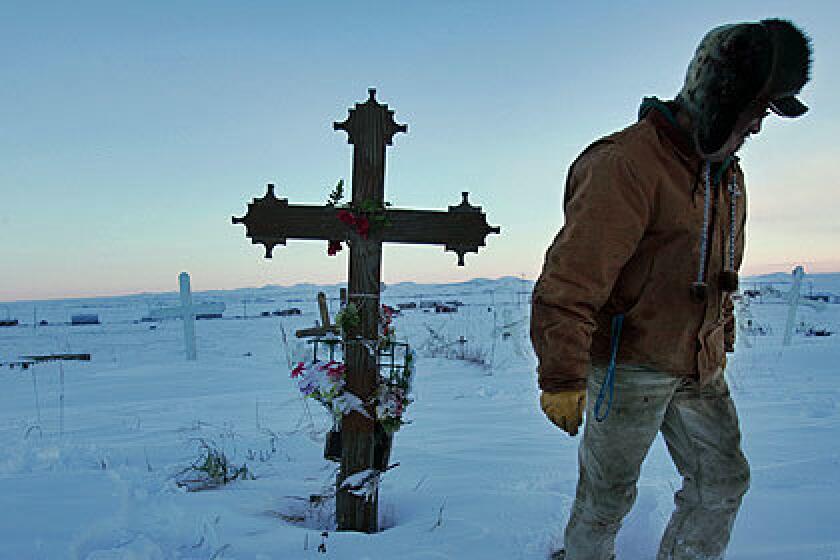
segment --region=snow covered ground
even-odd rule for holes
[[[311,347],[293,337],[294,330],[314,324],[316,285],[195,293],[195,301],[226,301],[225,319],[197,322],[198,361],[185,361],[181,322],[138,323],[151,304],[177,304],[177,294],[3,304],[0,309],[26,325],[0,328],[0,363],[30,354],[91,353],[91,362],[52,362],[23,369],[0,368],[0,559],[308,559],[542,559],[560,543],[575,486],[577,442],[552,426],[538,409],[533,357],[527,337],[529,282],[507,278],[446,285],[388,285],[383,303],[460,300],[465,305],[452,315],[410,309],[394,320],[398,333],[419,351],[410,423],[397,433],[392,458],[401,464],[383,475],[380,496],[380,534],[334,533],[333,502],[310,500],[329,493],[337,466],[322,459],[323,437],[330,421],[317,403],[302,400],[289,376],[289,363],[310,356]],[[727,373],[741,417],[745,450],[753,468],[753,481],[737,523],[728,559],[840,560],[840,448],[839,336],[819,337],[794,336],[792,347],[781,347],[786,308],[771,297],[749,307],[750,320],[770,334],[743,334]],[[638,500],[619,536],[618,551],[620,560],[652,559],[680,483],[662,442],[657,441],[643,468]],[[221,449],[235,465],[246,463],[255,480],[239,480],[214,490],[187,493],[175,484],[176,476],[202,457],[202,443]],[[837,332],[840,328],[840,305],[828,305],[821,313],[803,307],[797,320]],[[102,325],[63,325],[76,313],[99,313]],[[259,317],[261,312],[299,306],[300,317]],[[831,276],[816,288],[840,293],[840,280]],[[50,325],[33,329],[33,317]],[[338,287],[328,286],[328,297],[336,298]]]

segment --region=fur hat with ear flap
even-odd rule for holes
[[[702,155],[714,154],[720,151],[741,118],[748,112],[756,111],[756,116],[768,108],[781,116],[797,117],[807,112],[807,107],[795,97],[809,80],[812,61],[812,51],[809,38],[788,20],[767,19],[756,23],[743,23],[720,26],[712,30],[702,39],[688,68],[684,85],[677,98],[680,108],[688,112],[694,124],[694,138],[697,150]]]

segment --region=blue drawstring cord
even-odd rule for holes
[[[601,385],[596,401],[594,409],[595,417],[596,421],[601,422],[608,417],[614,397],[615,375],[616,362],[618,347],[624,316],[623,314],[616,314],[612,320],[611,345],[611,355],[609,364],[606,375]],[[609,391],[609,397],[606,404],[606,409],[602,417],[600,411],[605,399],[607,388]]]

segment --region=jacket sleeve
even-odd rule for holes
[[[609,144],[597,144],[584,152],[572,166],[567,181],[564,200],[565,223],[547,251],[542,271],[535,285],[532,301],[530,333],[538,362],[539,385],[542,390],[552,392],[585,387],[589,366],[592,335],[596,326],[595,315],[606,302],[622,268],[634,253],[651,217],[652,200],[628,160]]]
[[[747,205],[745,183],[743,174],[738,167],[738,182],[740,186],[740,211],[738,217],[738,224],[736,236],[735,261],[735,270],[739,271],[742,263],[745,246],[745,234],[746,212]],[[730,294],[725,294],[723,304],[724,332],[724,346],[727,353],[734,352],[736,338],[737,328],[734,312],[734,305]]]

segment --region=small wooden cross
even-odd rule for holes
[[[327,305],[326,296],[325,292],[318,292],[317,299],[321,321],[318,327],[297,330],[294,335],[299,338],[316,336],[315,337],[323,336],[327,334],[340,334],[340,328],[336,325],[332,325],[331,322]]]
[[[342,461],[337,483],[336,517],[339,530],[377,532],[378,492],[375,486],[371,495],[357,495],[342,483],[350,476],[365,478],[374,466],[374,431],[375,405],[373,401],[378,375],[376,355],[368,351],[365,343],[378,340],[379,329],[382,243],[438,244],[458,255],[458,266],[463,266],[465,252],[478,252],[489,233],[500,234],[500,228],[489,226],[481,209],[468,203],[468,193],[462,193],[462,202],[443,211],[398,209],[386,209],[387,222],[364,237],[337,218],[337,208],[330,206],[290,205],[287,199],[277,199],[273,185],[269,184],[266,195],[250,203],[245,217],[232,219],[234,224],[244,224],[252,244],[264,244],[266,258],[271,258],[273,248],[279,244],[285,245],[287,239],[350,240],[348,301],[354,303],[359,310],[360,324],[345,336],[346,389],[366,403],[367,416],[353,411],[342,419]],[[334,130],[344,130],[348,135],[348,143],[353,144],[352,208],[357,209],[367,205],[384,208],[385,149],[397,132],[407,132],[407,126],[394,122],[394,111],[375,99],[375,89],[369,89],[369,99],[349,110],[347,120],[333,124]]]

